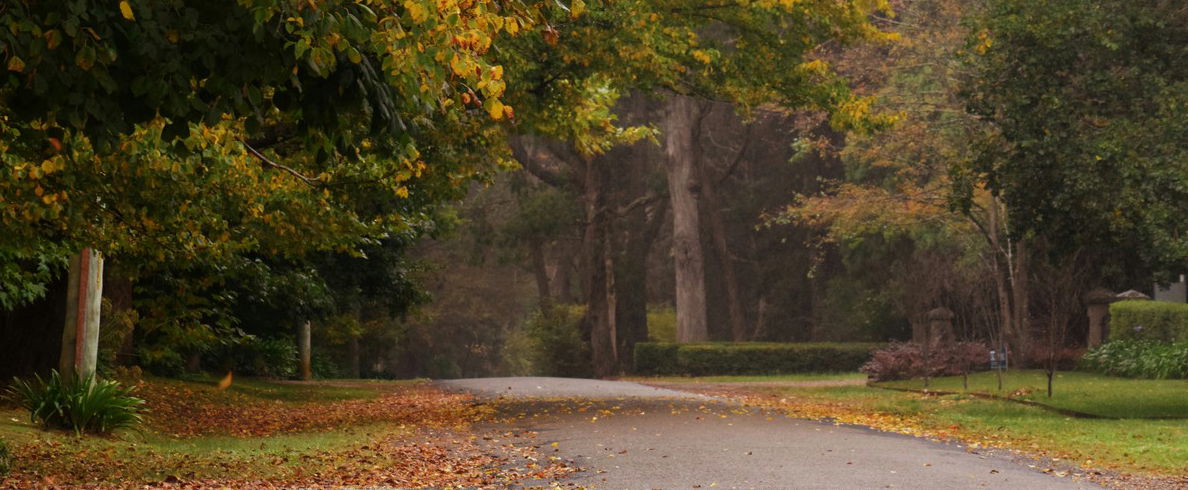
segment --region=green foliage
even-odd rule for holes
[[[228,370],[238,374],[263,377],[282,378],[292,377],[296,374],[298,365],[298,354],[295,342],[291,337],[260,337],[249,335],[222,343],[204,356],[204,363],[220,374]]]
[[[882,345],[873,343],[721,343],[674,344],[664,343],[640,343],[636,345],[635,371],[642,374],[676,374],[700,376],[713,375],[783,374],[798,373],[855,371],[871,359],[871,352]]]
[[[13,457],[8,447],[7,443],[4,439],[0,438],[0,482],[2,482],[5,476],[9,474],[13,465]]]
[[[652,342],[675,342],[676,338],[676,311],[671,307],[658,307],[648,306],[647,317],[648,339]]]
[[[579,305],[554,305],[545,310],[533,313],[523,327],[524,340],[517,343],[525,351],[520,354],[526,362],[521,363],[522,374],[570,377],[590,377],[590,357],[588,344],[581,338],[580,323],[584,313],[584,307]]]
[[[634,348],[634,370],[636,374],[653,375],[671,375],[684,374],[678,362],[678,350],[680,345],[668,340],[668,342],[645,342],[637,343]],[[649,329],[651,323],[649,320]]]
[[[978,19],[968,42],[966,64],[970,74],[962,87],[968,110],[989,124],[989,131],[977,143],[979,156],[957,175],[968,196],[981,183],[1004,200],[1009,211],[1009,225],[1014,236],[1044,238],[1054,259],[1087,250],[1110,260],[1116,273],[1138,270],[1167,273],[1184,267],[1188,246],[1188,150],[1188,64],[1169,61],[1183,59],[1188,30],[1188,13],[1179,2],[1141,2],[1081,0],[994,0]]]
[[[1143,339],[1167,342],[1188,342],[1188,305],[1168,302],[1133,300],[1116,302],[1110,305],[1109,336],[1111,340],[1136,339]]]
[[[1081,369],[1120,377],[1159,379],[1188,379],[1188,341],[1170,343],[1148,340],[1125,339],[1108,342],[1086,353],[1082,358],[1080,364]]]
[[[106,434],[119,429],[134,428],[142,422],[143,400],[131,395],[132,388],[122,386],[114,380],[98,380],[93,375],[81,378],[76,375],[69,378],[63,378],[55,369],[47,380],[42,380],[38,374],[33,382],[15,379],[6,394],[30,413],[30,419],[45,428],[72,429],[76,434],[89,433]]]

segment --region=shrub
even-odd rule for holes
[[[44,428],[72,429],[77,435],[86,432],[104,434],[123,428],[133,428],[141,424],[144,401],[131,395],[132,388],[122,386],[114,380],[97,380],[93,375],[81,379],[76,375],[65,379],[53,370],[48,380],[43,380],[37,375],[33,383],[14,378],[13,384],[9,387],[7,395],[30,413],[30,419]]]
[[[676,314],[674,309],[670,307],[658,306],[648,306],[647,317],[648,340],[654,342],[675,342],[676,338]]]
[[[1141,300],[1119,301],[1110,305],[1109,340],[1143,339],[1170,342],[1188,342],[1188,304]]]
[[[4,439],[0,439],[0,483],[8,475],[11,470],[13,463],[13,458]]]
[[[634,367],[635,373],[650,375],[670,375],[681,374],[681,369],[677,362],[677,352],[680,344],[661,342],[644,342],[635,344],[633,356]]]
[[[542,312],[536,312],[529,319],[524,328],[528,341],[528,362],[531,374],[540,375],[570,377],[586,377],[591,375],[591,363],[589,350],[580,333],[580,322],[584,314],[584,307],[569,305],[555,305]]]
[[[1116,340],[1104,344],[1088,352],[1082,357],[1080,366],[1083,369],[1109,375],[1134,378],[1173,379],[1188,378],[1188,342],[1168,343],[1145,340]]]
[[[251,335],[246,335],[221,344],[213,349],[204,356],[204,362],[209,369],[213,369],[220,374],[228,370],[232,370],[239,374],[264,377],[287,378],[296,375],[299,362],[297,348],[294,341],[291,337],[264,338]]]
[[[983,344],[974,342],[956,342],[929,350],[926,360],[922,345],[917,343],[896,343],[873,353],[871,360],[861,367],[861,371],[867,374],[876,381],[884,381],[929,376],[933,377],[958,375],[970,372],[980,366],[987,366],[989,362],[989,348]]]
[[[635,371],[642,374],[673,374],[698,376],[709,375],[749,375],[855,371],[870,358],[870,352],[881,344],[859,343],[721,343],[674,344],[668,343],[640,343],[635,346]]]

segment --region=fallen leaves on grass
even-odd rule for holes
[[[378,386],[375,398],[331,401],[273,401],[220,390],[214,386],[161,380],[144,381],[138,391],[152,409],[147,437],[131,435],[127,440],[73,440],[59,434],[46,434],[13,448],[20,465],[9,479],[0,482],[0,488],[145,486],[167,488],[249,488],[379,486],[412,487],[504,487],[522,480],[549,481],[575,471],[569,462],[540,456],[532,443],[512,439],[536,435],[477,437],[471,424],[489,418],[491,410],[466,395],[446,393],[427,384]],[[224,449],[222,436],[251,442],[235,442],[236,449]],[[191,444],[206,444],[205,449],[189,449]],[[320,443],[325,434],[335,436]],[[288,447],[294,440],[300,448]],[[175,443],[159,442],[162,437]]]
[[[318,430],[373,423],[413,423],[440,426],[464,424],[480,416],[471,405],[469,395],[444,393],[427,384],[386,388],[380,396],[370,399],[327,402],[291,402],[276,400],[262,400],[230,393],[210,396],[213,387],[147,383],[138,388],[137,395],[145,399],[149,410],[149,425],[163,433],[185,438],[208,435],[227,435],[239,437],[255,437]]]

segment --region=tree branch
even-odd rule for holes
[[[289,167],[275,162],[265,156],[254,148],[243,139],[241,142],[251,155],[259,159],[264,167],[278,169],[286,172],[297,178],[307,185],[314,187],[320,186],[321,182],[317,179],[308,177]]]

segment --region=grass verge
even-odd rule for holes
[[[1075,419],[1042,409],[1004,401],[981,399],[963,395],[933,396],[861,386],[779,386],[738,383],[726,389],[719,384],[703,392],[733,397],[753,405],[778,408],[793,416],[832,420],[838,423],[860,425],[937,440],[956,441],[971,448],[999,448],[1010,449],[1090,469],[1100,469],[1159,477],[1188,477],[1188,420],[1096,419]],[[1057,393],[1063,388],[1069,401],[1086,399],[1103,385],[1124,391],[1128,387],[1110,379],[1096,380],[1074,373],[1056,384]],[[1161,403],[1168,397],[1180,396],[1181,403],[1188,403],[1188,398],[1173,385],[1160,387],[1139,383],[1134,388],[1135,395],[1130,398],[1133,410],[1138,413],[1162,413],[1159,408],[1142,407],[1145,402]],[[933,386],[961,386],[958,378],[934,380]],[[689,390],[697,391],[697,382],[707,378],[682,378]],[[1091,392],[1083,396],[1074,396],[1077,385]],[[1016,380],[1019,386],[1025,385],[1033,376],[1025,375]],[[777,381],[782,377],[755,377],[753,381]],[[1170,391],[1166,393],[1142,395],[1153,389]],[[1120,399],[1127,395],[1119,393],[1114,395]]]
[[[174,483],[195,487],[322,486],[388,485],[397,487],[502,485],[516,481],[517,454],[479,446],[468,437],[468,425],[489,415],[486,408],[473,406],[468,396],[444,393],[421,381],[385,382],[357,381],[295,383],[237,379],[228,390],[217,390],[214,380],[179,380],[151,378],[139,381],[136,394],[144,398],[150,410],[147,423],[141,431],[120,433],[113,437],[76,437],[67,432],[43,431],[29,422],[27,414],[14,408],[0,408],[0,438],[8,442],[16,461],[11,477],[0,482],[0,488],[50,487],[82,485],[118,487]]]
[[[1080,372],[1057,372],[1054,379],[1052,399],[1047,397],[1046,376],[1042,370],[1009,371],[1004,375],[1002,391],[998,389],[997,378],[993,372],[975,373],[969,377],[968,391],[1036,402],[1058,408],[1112,418],[1188,418],[1188,380],[1156,380],[1120,378]],[[930,380],[929,389],[941,391],[965,392],[962,379],[958,376]],[[922,380],[905,380],[881,383],[876,386],[916,389],[924,389]]]

